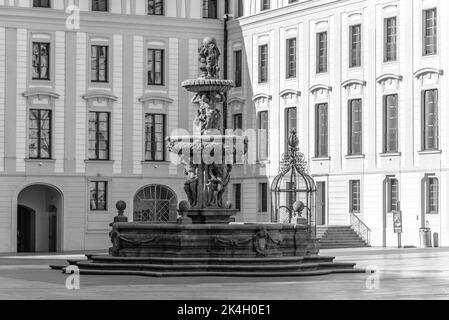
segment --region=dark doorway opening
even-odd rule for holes
[[[317,187],[316,204],[317,224],[318,226],[322,226],[327,224],[327,220],[326,195],[326,183],[324,182],[317,182]]]
[[[31,209],[24,206],[18,205],[18,219],[17,242],[17,252],[22,253],[26,253],[35,252],[36,248],[35,241],[36,241],[35,237],[36,221],[36,215],[35,211]]]

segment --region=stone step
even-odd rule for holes
[[[287,272],[292,271],[311,271],[323,269],[330,269],[334,268],[343,269],[353,269],[356,264],[348,263],[308,263],[296,264],[274,265],[222,265],[177,265],[135,264],[113,264],[103,263],[83,262],[79,262],[77,266],[81,269],[118,270],[145,271],[158,272],[206,272],[204,271],[212,272],[216,271],[223,272],[278,272],[283,271]]]
[[[353,248],[362,248],[369,247],[368,245],[364,244],[324,244],[319,247],[322,249],[328,249]]]
[[[303,257],[289,257],[267,258],[179,258],[157,257],[123,257],[101,256],[91,256],[90,260],[95,263],[122,264],[142,264],[149,265],[153,264],[160,265],[230,265],[242,264],[254,266],[255,265],[269,265],[292,264],[317,263],[333,262],[334,257],[330,257],[314,255]],[[69,261],[69,264],[76,264],[84,261]]]
[[[366,273],[366,271],[361,269],[327,269],[311,271],[287,272],[211,272],[207,271],[195,272],[152,272],[144,271],[116,270],[102,270],[82,269],[79,274],[86,275],[111,275],[157,277],[265,277],[300,277],[321,276],[335,274],[343,274]]]

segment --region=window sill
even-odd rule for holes
[[[88,164],[112,164],[116,161],[112,160],[85,160],[85,163]]]
[[[348,155],[344,157],[348,160],[361,159],[365,159],[366,156],[363,154],[359,154],[361,155]]]
[[[144,165],[169,165],[170,163],[171,162],[167,161],[163,160],[165,161],[141,161],[141,164]]]
[[[391,157],[401,157],[402,155],[402,153],[398,152],[394,152],[396,153],[384,153],[380,154],[380,157],[384,158]]]
[[[419,155],[429,155],[442,154],[442,150],[423,150],[418,152]]]
[[[26,157],[25,162],[30,163],[54,163],[57,161],[54,159],[33,159],[27,158]]]
[[[312,158],[313,163],[314,162],[327,161],[331,161],[331,157],[314,157],[316,158]]]

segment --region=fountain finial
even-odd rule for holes
[[[217,79],[219,74],[220,69],[218,65],[219,61],[219,58],[221,54],[218,48],[217,42],[214,37],[209,36],[204,38],[201,46],[199,49],[199,58],[201,74],[200,78],[207,79]]]

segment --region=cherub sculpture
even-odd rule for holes
[[[218,48],[217,43],[215,38],[211,37],[206,37],[203,41],[202,45],[199,49],[199,55],[200,69],[202,72],[202,77],[210,79],[211,78],[217,78],[220,69],[218,65],[219,58],[221,54]]]

